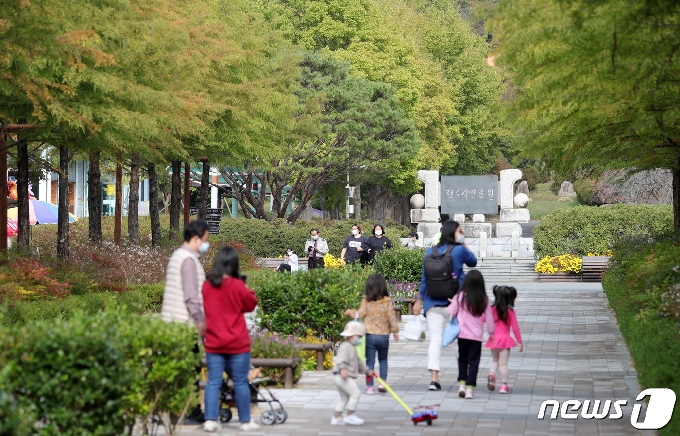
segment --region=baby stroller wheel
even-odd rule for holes
[[[219,418],[221,423],[227,423],[231,420],[233,416],[232,411],[228,408],[221,408],[219,414]]]
[[[282,409],[278,409],[274,411],[274,412],[276,420],[276,424],[282,424],[287,420],[288,416],[286,411]]]
[[[262,424],[267,425],[267,426],[272,425],[275,423],[276,419],[274,412],[270,410],[269,410],[262,412],[260,420],[261,420]]]

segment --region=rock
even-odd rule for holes
[[[522,193],[518,193],[514,198],[514,205],[518,208],[527,208],[529,201],[527,194]]]
[[[525,208],[523,209],[501,209],[500,216],[500,222],[528,222],[530,219],[530,211]]]
[[[629,176],[625,171],[606,171],[600,181],[596,182],[596,188],[591,199],[591,204],[600,205],[620,203],[635,204],[672,204],[672,171],[665,169],[654,169],[639,172]]]
[[[522,179],[522,171],[518,169],[509,169],[500,171],[500,197],[501,209],[511,209],[513,206],[513,197],[514,185],[516,181]]]
[[[411,223],[438,223],[440,220],[440,214],[438,209],[411,209],[410,213]]]
[[[558,193],[558,196],[563,197],[573,197],[577,196],[576,192],[574,190],[573,185],[572,183],[567,181],[563,181],[561,185],[560,189]]]
[[[461,223],[461,226],[466,238],[478,238],[483,231],[488,235],[490,235],[492,231],[492,223]]]
[[[524,181],[521,181],[518,186],[516,192],[516,194],[523,194],[527,195],[527,198],[529,196],[529,192],[528,183],[525,179]]]
[[[425,196],[421,194],[415,194],[411,197],[410,201],[410,205],[412,209],[423,209],[425,205]]]
[[[521,226],[517,223],[509,222],[504,223],[500,222],[496,224],[496,237],[511,237],[515,231],[521,234],[522,230]]]
[[[465,216],[465,214],[454,214],[452,219],[460,224],[464,223],[466,219]]]

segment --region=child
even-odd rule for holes
[[[459,365],[459,396],[468,399],[474,399],[473,390],[476,385],[476,381],[481,354],[481,349],[483,337],[483,325],[486,320],[487,330],[492,340],[495,328],[491,310],[486,293],[483,275],[477,270],[470,270],[465,277],[459,293],[450,300],[452,304],[448,306],[447,311],[449,315],[457,317],[460,328],[460,332],[458,337],[459,355],[458,361]]]
[[[358,311],[351,309],[345,311],[346,316],[364,318],[365,327],[367,332],[366,338],[366,364],[370,370],[374,370],[376,351],[380,368],[380,376],[382,380],[387,380],[389,339],[390,333],[394,334],[395,342],[399,340],[399,328],[391,299],[388,293],[386,283],[383,274],[373,274],[368,277],[364,291],[364,297]],[[366,395],[374,395],[374,378],[367,375],[366,380],[367,386]],[[377,387],[379,392],[387,392],[379,383]]]
[[[493,290],[495,298],[495,300],[492,310],[496,333],[494,337],[487,340],[486,347],[491,349],[493,362],[488,377],[488,389],[492,391],[495,389],[496,375],[496,371],[500,366],[501,384],[499,389],[499,393],[504,394],[509,392],[507,383],[509,350],[517,345],[514,340],[510,337],[510,329],[511,327],[519,345],[519,352],[523,352],[523,346],[520,332],[515,313],[513,309],[516,292],[515,287],[499,286],[494,286]]]
[[[335,383],[340,395],[340,399],[336,406],[334,415],[331,420],[331,425],[361,425],[365,422],[354,413],[359,399],[360,393],[356,380],[360,373],[372,376],[376,376],[374,372],[366,367],[366,366],[359,358],[356,351],[355,346],[360,344],[366,332],[363,324],[355,321],[351,321],[346,326],[341,335],[347,338],[339,347],[335,356],[333,374],[335,374]],[[347,408],[346,416],[341,419],[342,413]]]

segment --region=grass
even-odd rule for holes
[[[680,286],[680,274],[677,270],[680,265],[680,241],[677,236],[664,241],[630,250],[622,255],[616,254],[614,266],[604,275],[603,286],[611,307],[615,312],[619,327],[628,347],[636,368],[639,382],[643,389],[650,388],[667,388],[680,393],[680,289],[672,286]],[[660,436],[680,434],[680,403],[676,402],[674,413],[670,423],[658,432]]]
[[[550,183],[543,184],[538,184],[534,190],[530,192],[530,196],[531,200],[528,207],[532,220],[540,220],[544,217],[558,210],[569,209],[574,207],[579,204],[577,197],[573,197],[566,200],[562,200],[550,190]]]

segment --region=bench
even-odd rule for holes
[[[320,344],[303,343],[300,349],[307,351],[316,351],[316,371],[323,371],[324,369],[323,362],[324,364],[324,355],[326,351],[330,350],[333,346],[332,342],[328,341],[327,342]]]
[[[601,282],[603,273],[610,266],[610,257],[606,256],[582,256],[582,268],[581,273],[583,282]]]
[[[292,389],[294,385],[294,377],[293,372],[297,365],[301,363],[301,357],[297,357],[293,358],[250,358],[250,364],[257,368],[261,367],[276,368],[284,368],[284,389]]]
[[[393,310],[394,310],[397,322],[397,323],[401,323],[402,317],[402,313],[403,307],[400,305],[393,305]]]
[[[396,304],[400,304],[406,303],[407,305],[407,314],[409,315],[413,315],[413,303],[414,305],[413,299],[409,298],[396,298],[392,301]]]
[[[283,263],[284,259],[282,258],[258,258],[256,263],[260,266],[265,268],[276,269]],[[308,258],[306,257],[304,258],[299,258],[298,265],[301,270],[304,270],[308,268]]]

